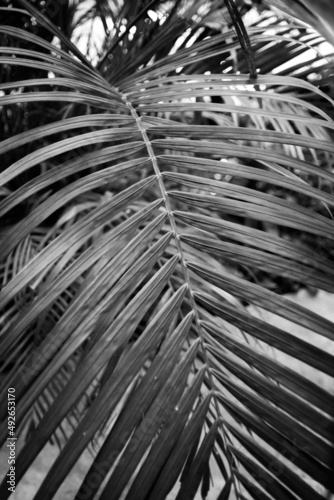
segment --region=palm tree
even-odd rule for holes
[[[74,499],[191,499],[200,491],[203,498],[210,496],[212,470],[221,476],[219,499],[324,499],[334,488],[331,479],[334,395],[330,388],[334,374],[334,323],[282,296],[282,291],[306,287],[334,293],[334,225],[332,217],[334,175],[332,59],[321,54],[323,38],[302,23],[266,10],[256,15],[246,3],[216,0],[55,2],[3,2],[1,33],[1,217],[1,429],[2,445],[19,436],[16,459],[0,488],[3,500],[12,493],[10,479],[17,485],[49,440],[59,445],[59,454],[33,498],[39,500],[53,499],[85,449],[92,454]],[[294,334],[299,326],[312,332],[312,343]],[[291,329],[280,327],[279,316],[292,323]],[[317,382],[319,374],[327,377],[328,385]],[[306,365],[311,376],[300,373]]]

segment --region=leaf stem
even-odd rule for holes
[[[224,422],[216,396],[216,389],[212,374],[209,368],[210,363],[209,360],[199,315],[191,285],[189,272],[179,236],[175,219],[169,198],[163,182],[162,176],[155,153],[152,146],[151,142],[148,137],[146,130],[141,121],[136,111],[125,95],[123,95],[123,99],[131,114],[135,120],[142,136],[150,158],[158,183],[174,237],[177,250],[179,255],[184,277],[189,294],[190,305],[194,313],[194,320],[196,325],[205,364],[210,384],[213,391],[213,399],[218,421],[222,431],[223,439],[225,450],[226,458],[229,464],[231,475],[233,479],[236,495],[239,499],[239,492],[237,488],[235,475],[233,473],[233,457],[227,445],[228,437]]]

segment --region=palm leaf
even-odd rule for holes
[[[3,131],[13,130],[1,143],[3,166],[0,173],[2,230],[1,235],[0,299],[1,351],[1,443],[7,439],[7,390],[14,386],[16,398],[16,425],[23,444],[15,464],[16,482],[24,481],[24,475],[50,439],[59,443],[59,454],[33,498],[56,499],[59,488],[86,448],[94,454],[72,498],[166,498],[170,494],[182,499],[211,494],[210,476],[214,466],[220,471],[218,498],[326,498],[326,490],[334,492],[330,477],[333,453],[334,395],[312,377],[301,375],[296,368],[275,359],[277,350],[333,381],[333,322],[274,292],[268,284],[282,278],[333,293],[333,122],[327,110],[334,104],[331,94],[307,81],[312,69],[306,64],[291,64],[291,69],[274,75],[273,69],[321,44],[318,35],[298,32],[272,18],[266,26],[256,22],[248,31],[255,61],[262,73],[255,79],[232,71],[233,65],[247,71],[240,44],[222,2],[147,2],[142,10],[130,2],[99,5],[98,14],[86,6],[77,18],[80,25],[99,17],[105,29],[112,24],[112,37],[95,62],[82,55],[72,41],[30,3],[20,0],[20,5],[56,39],[53,43],[19,27],[1,26],[1,61],[10,77],[0,83]],[[314,344],[256,315],[249,304],[311,330]],[[13,112],[38,110],[41,122],[25,129],[13,124]],[[0,487],[1,499],[10,495],[5,477]],[[41,110],[48,108],[53,119],[46,119]],[[21,78],[20,68],[26,68],[29,77]],[[26,11],[11,9],[14,16]],[[318,52],[313,61],[323,61]],[[149,18],[152,7],[156,20]],[[273,62],[273,49],[279,60]],[[326,255],[319,252],[319,241]]]

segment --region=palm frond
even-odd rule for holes
[[[165,499],[171,493],[178,499],[194,498],[199,489],[204,499],[210,492],[210,477],[213,464],[220,471],[219,498],[326,498],[327,491],[334,492],[330,476],[334,446],[334,395],[315,380],[317,374],[334,379],[334,323],[275,292],[278,279],[333,292],[334,260],[333,183],[333,121],[327,111],[334,103],[331,94],[307,81],[310,70],[292,65],[289,74],[273,74],[273,54],[283,54],[276,66],[320,44],[318,36],[287,38],[294,29],[271,20],[278,32],[268,35],[268,25],[249,28],[249,38],[260,69],[271,73],[252,78],[232,71],[236,63],[246,72],[238,39],[221,12],[222,2],[148,2],[140,9],[129,1],[111,8],[107,2],[97,2],[105,26],[113,22],[111,43],[106,43],[96,69],[46,17],[24,0],[19,3],[61,42],[59,46],[25,30],[1,25],[2,46],[0,60],[11,76],[0,83],[0,104],[5,132],[15,110],[24,109],[28,117],[38,110],[42,122],[3,135],[0,212],[4,224],[1,232],[0,303],[1,443],[7,441],[7,390],[15,387],[17,430],[27,439],[15,461],[16,480],[18,484],[51,438],[60,442],[59,454],[36,493],[35,500],[56,498],[59,488],[86,448],[93,454],[74,498]],[[312,343],[254,313],[254,307],[312,331]],[[15,79],[15,70],[21,67],[41,75]],[[77,18],[83,23],[97,15],[89,6]],[[11,495],[5,478],[0,487],[1,499]],[[153,26],[145,21],[153,5],[157,16]],[[191,43],[181,38],[185,25],[190,25]],[[311,377],[298,372],[298,362],[310,368]],[[288,356],[287,364],[276,358],[275,351]],[[225,32],[217,31],[215,21],[225,25]],[[121,30],[121,19],[127,20],[129,29]],[[52,118],[42,115],[46,105]]]

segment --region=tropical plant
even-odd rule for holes
[[[330,385],[334,376],[333,323],[277,293],[296,284],[334,293],[334,225],[332,217],[334,175],[332,55],[322,56],[323,38],[303,24],[268,10],[256,15],[246,3],[218,0],[180,0],[67,2],[18,0],[3,2],[1,32],[1,204],[0,324],[1,328],[1,444],[8,438],[8,412],[15,393],[16,419],[9,427],[23,443],[14,465],[17,484],[50,439],[58,444],[60,452],[34,497],[38,500],[52,499],[84,451],[91,450],[91,459],[75,499],[191,499],[199,489],[203,498],[210,496],[212,470],[221,476],[219,499],[323,499],[334,487],[330,475],[333,452],[333,393],[317,381],[317,374],[325,374]],[[277,325],[277,316],[313,331],[312,343]],[[1,499],[9,496],[13,468],[0,487]],[[300,374],[300,366],[309,366],[311,375]],[[276,355],[284,352],[286,363]]]

